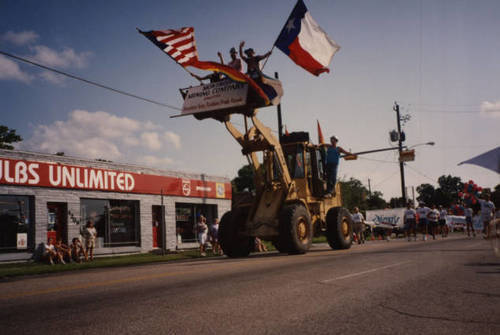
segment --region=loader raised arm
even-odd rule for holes
[[[257,117],[257,108],[264,107],[263,101],[250,91],[247,85],[226,80],[221,82],[208,84],[181,90],[184,100],[183,115],[192,115],[199,120],[210,118],[223,122],[230,133],[242,147],[242,153],[246,156],[254,171],[256,191],[251,200],[243,203],[233,204],[232,210],[224,214],[220,221],[219,238],[224,253],[230,257],[245,257],[253,250],[255,237],[272,242],[280,252],[295,253],[304,253],[310,248],[314,234],[326,234],[330,246],[335,249],[345,249],[350,247],[352,242],[352,220],[349,212],[341,206],[341,197],[340,186],[336,186],[336,197],[324,198],[325,189],[324,166],[324,148],[310,143],[308,133],[293,133],[279,141],[272,133]],[[235,127],[230,119],[240,113],[244,119],[244,133]]]

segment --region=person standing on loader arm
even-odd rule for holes
[[[351,156],[356,156],[353,154],[345,150],[341,147],[337,146],[338,138],[335,136],[330,136],[331,145],[327,144],[326,157],[326,166],[327,186],[327,190],[325,196],[327,198],[331,198],[332,196],[336,196],[335,186],[336,184],[338,168],[340,160],[340,153]]]

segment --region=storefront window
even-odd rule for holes
[[[140,246],[139,221],[139,201],[117,200],[85,199],[81,199],[82,229],[88,221],[93,221],[98,234],[97,247],[130,246]]]
[[[217,218],[217,205],[198,204],[176,203],[176,226],[177,242],[182,243],[197,242],[195,227],[196,218],[201,214],[207,218],[207,223],[210,224]]]
[[[30,218],[30,197],[24,196],[0,196],[0,252],[26,251],[26,249],[31,248],[33,243],[32,236],[32,221]]]

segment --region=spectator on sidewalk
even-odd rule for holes
[[[215,219],[209,229],[210,243],[212,246],[212,250],[215,255],[222,255],[222,251],[219,244],[218,239],[219,223],[219,219]]]
[[[483,225],[483,233],[485,238],[488,239],[490,235],[490,224],[494,218],[495,214],[495,206],[491,200],[490,199],[490,195],[489,193],[485,193],[480,201],[481,214],[481,218]]]
[[[63,264],[65,264],[64,258],[65,260],[69,262],[72,262],[71,250],[67,245],[63,243],[61,238],[58,238],[56,242],[55,247],[57,253],[60,254],[61,258],[60,259]]]
[[[352,217],[354,228],[354,232],[356,235],[358,244],[365,243],[364,229],[365,223],[364,217],[362,213],[360,212],[358,207],[354,207],[354,214],[353,212]]]
[[[448,233],[448,225],[446,224],[448,212],[446,208],[443,208],[440,204],[439,209],[439,219],[438,224],[439,222],[439,227],[441,235],[443,238],[447,237]]]
[[[206,256],[206,247],[208,232],[208,227],[206,223],[206,219],[203,215],[199,215],[197,224],[196,225],[197,238],[198,238],[200,253],[201,256]]]
[[[95,244],[97,236],[97,232],[93,221],[88,221],[86,226],[84,230],[83,229],[83,234],[85,241],[85,246],[88,257],[92,262],[94,258],[93,255],[95,247]]]
[[[416,227],[416,212],[411,203],[412,202],[408,202],[407,207],[407,208],[404,213],[405,234],[409,242],[410,240],[411,242],[411,237],[412,233],[414,235],[414,239],[416,242],[417,238]]]
[[[430,229],[434,241],[436,239],[436,235],[438,227],[439,213],[440,212],[436,209],[436,205],[432,204],[432,209],[428,212],[427,216],[428,222],[428,229]]]
[[[254,250],[257,252],[267,252],[268,250],[267,248],[260,238],[256,237],[255,238],[254,242],[255,244]]]
[[[53,238],[49,238],[49,239],[48,243],[44,243],[44,249],[42,253],[41,258],[42,260],[46,260],[52,265],[54,265],[55,261],[59,260],[59,257],[57,252],[56,251],[54,244]]]
[[[76,237],[72,239],[72,242],[70,246],[72,256],[74,261],[81,263],[82,261],[82,256],[85,261],[88,261],[88,257],[84,247],[83,246],[79,238]]]
[[[416,211],[418,218],[418,227],[420,230],[422,234],[422,238],[425,242],[427,239],[428,229],[428,225],[427,216],[430,211],[430,208],[426,207],[424,203],[422,202],[421,202],[416,210]]]
[[[476,233],[473,224],[473,211],[471,207],[470,206],[466,206],[464,210],[466,224],[466,228],[468,237],[471,237],[471,232],[474,238],[475,236],[476,238]]]

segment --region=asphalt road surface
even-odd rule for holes
[[[487,242],[481,239],[467,239],[460,235],[443,240],[410,242],[403,240],[373,241],[361,246],[355,245],[349,250],[333,251],[326,245],[316,245],[308,254],[291,256],[274,253],[256,254],[244,259],[217,258],[121,268],[92,270],[24,278],[0,282],[0,334],[7,334],[455,334],[500,334],[500,258],[495,257]]]

